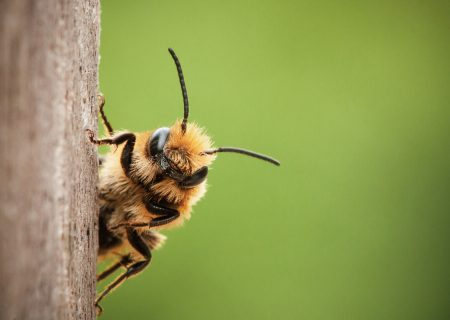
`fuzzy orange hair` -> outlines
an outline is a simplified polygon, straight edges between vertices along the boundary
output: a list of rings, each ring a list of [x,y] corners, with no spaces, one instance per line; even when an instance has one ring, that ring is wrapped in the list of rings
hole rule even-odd
[[[184,134],[181,127],[181,121],[177,120],[174,125],[170,129],[170,135],[165,147],[165,153],[177,166],[182,171],[187,174],[191,174],[197,170],[204,166],[208,166],[215,160],[215,155],[207,155],[202,153],[211,148],[212,144],[210,137],[205,132],[205,130],[194,123],[188,123]]]

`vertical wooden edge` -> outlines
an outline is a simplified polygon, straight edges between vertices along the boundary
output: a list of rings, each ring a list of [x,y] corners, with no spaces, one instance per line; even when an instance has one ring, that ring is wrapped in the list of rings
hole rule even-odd
[[[80,1],[72,7],[75,17],[75,35],[77,45],[74,52],[74,67],[76,75],[74,79],[74,96],[71,116],[73,121],[72,125],[67,131],[72,138],[71,158],[76,160],[76,167],[72,168],[72,186],[76,193],[72,195],[71,202],[69,225],[69,271],[70,305],[71,309],[70,319],[95,319],[95,306],[94,308],[96,262],[98,241],[97,232],[98,198],[97,193],[98,171],[97,148],[87,140],[85,130],[90,129],[96,132],[97,128],[98,100],[98,77],[100,22],[99,0],[90,0],[88,1]]]
[[[23,0],[6,0],[0,2],[0,178],[0,280],[0,319],[95,319],[95,273],[97,245],[97,150],[86,140],[85,129],[97,130],[97,105],[100,21],[98,0],[49,0],[45,1]]]

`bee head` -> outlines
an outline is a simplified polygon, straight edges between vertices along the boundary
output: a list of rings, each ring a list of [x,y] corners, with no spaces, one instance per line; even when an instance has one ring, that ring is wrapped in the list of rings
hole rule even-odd
[[[206,179],[208,171],[208,166],[215,160],[215,155],[208,155],[203,152],[211,148],[211,141],[208,135],[205,134],[204,130],[193,123],[189,123],[183,130],[182,121],[176,121],[172,128],[163,127],[154,131],[148,143],[148,152],[153,160],[158,164],[163,174],[175,180],[181,188],[189,188],[197,186]]]
[[[169,51],[176,65],[182,93],[184,106],[184,116],[182,120],[175,123],[171,128],[165,127],[160,128],[154,131],[148,143],[148,153],[161,170],[163,174],[175,180],[181,188],[189,188],[194,187],[200,184],[205,180],[208,173],[208,167],[214,160],[217,152],[231,152],[238,153],[253,157],[278,165],[281,163],[270,157],[247,150],[238,148],[226,147],[211,149],[211,140],[200,127],[193,123],[187,124],[189,113],[189,105],[187,91],[183,74],[180,62],[173,49],[169,48]]]

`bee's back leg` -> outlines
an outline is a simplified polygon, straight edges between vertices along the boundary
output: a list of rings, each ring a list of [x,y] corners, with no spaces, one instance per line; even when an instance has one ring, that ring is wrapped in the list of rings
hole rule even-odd
[[[129,266],[125,272],[118,277],[111,283],[107,286],[105,290],[100,294],[96,300],[95,305],[101,313],[101,309],[102,310],[98,304],[102,299],[114,289],[123,283],[126,279],[139,273],[145,269],[149,264],[151,260],[152,255],[149,247],[134,228],[127,228],[127,237],[130,244],[135,249],[142,255],[144,259],[133,263]]]
[[[109,276],[121,267],[127,268],[130,263],[132,262],[131,255],[127,255],[123,256],[119,261],[114,264],[110,266],[102,272],[96,277],[98,282],[103,280]]]

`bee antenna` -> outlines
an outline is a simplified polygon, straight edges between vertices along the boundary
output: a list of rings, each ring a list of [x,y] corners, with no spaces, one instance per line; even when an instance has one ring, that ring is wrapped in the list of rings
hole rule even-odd
[[[183,134],[186,130],[186,126],[189,114],[189,105],[187,91],[183,74],[180,62],[173,49],[169,48],[168,50],[172,57],[175,63],[178,73],[180,83],[183,97],[184,109],[184,115],[183,120],[181,125],[182,129]]]
[[[251,151],[245,149],[230,147],[219,147],[219,148],[208,150],[203,152],[203,154],[213,154],[221,152],[230,152],[237,153],[245,155],[252,157],[269,162],[275,165],[280,166],[280,162],[277,160],[268,156]]]

